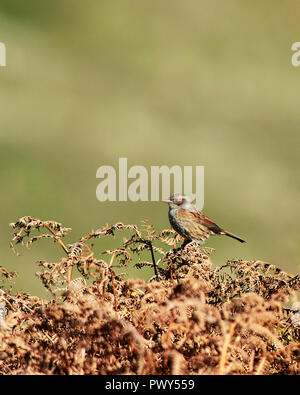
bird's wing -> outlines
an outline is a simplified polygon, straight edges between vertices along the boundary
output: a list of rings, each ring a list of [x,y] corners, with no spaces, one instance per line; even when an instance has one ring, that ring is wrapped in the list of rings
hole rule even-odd
[[[216,234],[220,234],[223,230],[216,224],[207,217],[204,214],[197,210],[190,211],[190,210],[179,209],[178,211],[178,215],[179,215],[182,221],[197,223],[198,224],[205,227],[210,230],[214,233]]]

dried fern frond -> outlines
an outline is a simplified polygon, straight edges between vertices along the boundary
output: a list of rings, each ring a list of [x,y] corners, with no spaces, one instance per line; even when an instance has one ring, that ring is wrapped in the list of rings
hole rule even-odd
[[[18,275],[16,274],[18,273],[9,271],[2,266],[0,266],[0,275],[6,278],[7,279],[12,279],[16,277]]]
[[[141,237],[141,234],[136,225],[127,224],[127,225],[120,222],[117,223],[109,226],[109,225],[104,226],[104,227],[92,232],[81,238],[81,241],[87,241],[91,239],[92,238],[99,238],[102,236],[112,235],[114,236],[116,231],[123,230],[129,230],[131,231],[139,237]]]
[[[118,260],[120,264],[125,265],[131,261],[131,256],[129,252],[124,248],[117,248],[113,250],[107,250],[104,252],[105,254],[114,255]]]
[[[180,240],[172,230],[155,231],[154,227],[145,222],[140,226],[119,223],[93,231],[65,247],[61,239],[67,232],[61,225],[53,221],[44,222],[30,217],[24,217],[14,223],[13,248],[17,243],[31,244],[43,237],[52,238],[59,243],[65,254],[58,262],[39,261],[39,275],[44,285],[53,295],[52,301],[47,301],[22,293],[13,295],[0,289],[0,310],[5,305],[5,328],[0,324],[0,371],[4,374],[132,374],[154,375],[179,374],[300,374],[299,352],[300,332],[297,320],[299,310],[291,303],[297,300],[296,292],[300,285],[300,276],[292,277],[276,266],[257,260],[250,261],[233,259],[214,269],[210,258],[211,250],[192,243],[183,247],[176,248]],[[135,264],[139,268],[152,267],[155,275],[148,282],[141,279],[125,279],[114,272],[114,259],[123,265]],[[115,248],[106,250],[107,261],[96,258],[105,248],[105,237],[126,230],[126,238]],[[99,237],[100,250],[89,245],[87,241]],[[0,273],[5,280],[14,277],[0,266]],[[48,231],[37,236],[31,232],[42,228]],[[82,277],[72,278],[74,267]],[[288,310],[287,303],[293,307]]]
[[[16,252],[15,245],[22,243],[24,239],[28,239],[26,246],[29,247],[33,243],[38,240],[44,238],[50,238],[59,243],[66,253],[69,252],[61,240],[71,229],[62,226],[62,224],[55,221],[44,221],[28,216],[20,218],[16,223],[10,223],[10,225],[14,230],[12,239],[10,243],[10,246],[14,252]],[[34,230],[40,232],[41,227],[46,229],[51,233],[45,233],[29,237]]]

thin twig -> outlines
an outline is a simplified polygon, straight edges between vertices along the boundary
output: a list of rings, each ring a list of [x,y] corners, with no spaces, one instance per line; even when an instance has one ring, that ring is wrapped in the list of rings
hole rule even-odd
[[[51,233],[54,237],[55,239],[60,245],[66,254],[69,255],[69,251],[68,249],[65,245],[50,226],[44,222],[43,221],[43,226],[47,228]],[[69,284],[72,280],[73,262],[73,260],[72,258],[72,263],[69,269],[67,281]]]
[[[68,249],[57,235],[51,228],[49,225],[44,222],[43,225],[45,227],[51,232],[55,239],[56,240],[57,240],[60,245],[67,255],[69,254],[69,250]]]
[[[12,309],[12,310],[16,312],[17,311],[11,303],[3,296],[0,298],[7,303]]]
[[[140,242],[145,244],[148,245],[151,253],[151,256],[154,269],[155,276],[158,278],[158,274],[157,265],[155,260],[153,248],[152,243],[150,240],[138,239],[137,238],[136,242]]]
[[[152,245],[151,241],[148,241],[148,245],[150,246],[151,256],[154,268],[155,276],[158,277],[158,274],[157,267],[155,259]]]
[[[115,282],[114,283],[115,274],[113,270],[112,271],[112,266],[114,258],[115,258],[116,253],[115,251],[112,255],[109,266],[109,272],[110,270],[112,284],[114,300],[114,308],[116,312],[118,310],[117,295],[116,297]]]

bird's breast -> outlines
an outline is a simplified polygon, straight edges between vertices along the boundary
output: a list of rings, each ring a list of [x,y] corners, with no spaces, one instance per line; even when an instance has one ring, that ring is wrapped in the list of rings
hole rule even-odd
[[[185,238],[189,238],[187,230],[185,224],[185,222],[181,221],[180,217],[178,215],[178,209],[170,209],[168,214],[170,223],[174,230],[178,233],[183,237]]]

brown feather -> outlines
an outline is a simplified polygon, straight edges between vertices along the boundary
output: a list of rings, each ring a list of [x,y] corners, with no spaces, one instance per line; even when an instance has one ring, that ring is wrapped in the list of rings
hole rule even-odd
[[[204,241],[212,234],[221,235],[219,234],[224,234],[239,241],[243,243],[246,241],[228,232],[221,228],[215,223],[194,207],[191,209],[193,210],[179,209],[174,212],[174,215],[177,221],[185,230],[185,231],[181,233],[183,237],[187,238],[194,240]]]
[[[176,232],[188,241],[193,241],[204,242],[211,234],[218,235],[224,234],[243,243],[246,241],[228,232],[221,228],[197,209],[196,206],[190,203],[190,199],[187,197],[177,193],[173,193],[168,201],[169,205],[169,217],[170,223]]]

